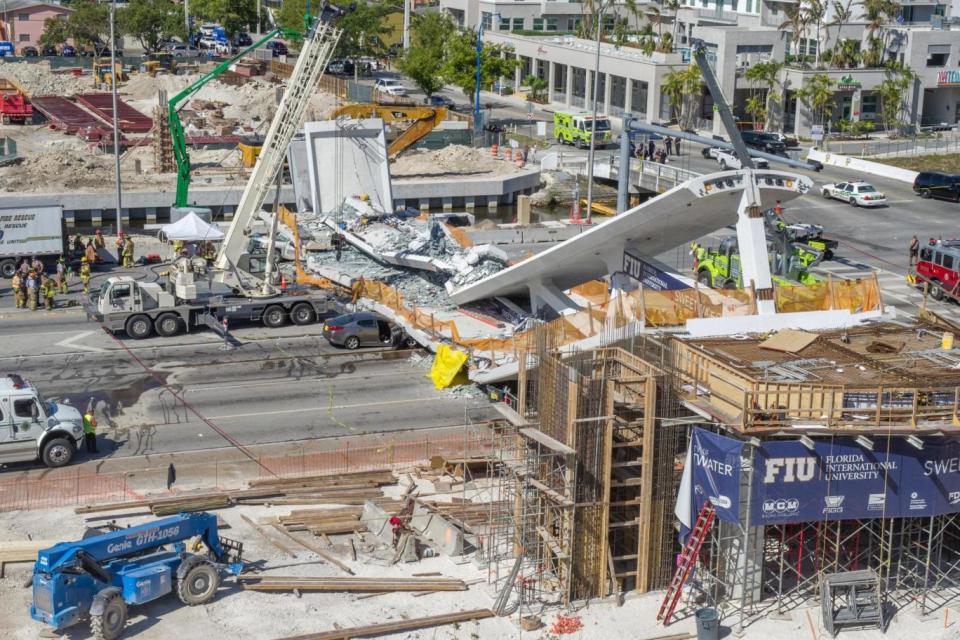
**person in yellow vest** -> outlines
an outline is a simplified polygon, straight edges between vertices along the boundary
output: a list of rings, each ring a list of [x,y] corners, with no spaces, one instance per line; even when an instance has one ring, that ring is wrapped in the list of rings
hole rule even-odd
[[[80,277],[83,287],[82,291],[85,294],[89,293],[90,271],[90,266],[86,257],[81,258]]]
[[[87,260],[91,265],[97,262],[98,255],[92,239],[88,241],[85,250],[85,256]]]
[[[174,240],[172,244],[173,248],[174,257],[176,258],[180,257],[184,247],[184,242],[181,240]]]
[[[127,237],[122,250],[123,266],[125,268],[129,268],[133,266],[134,244],[131,237]]]
[[[95,235],[93,241],[94,245],[97,250],[105,248],[105,239],[100,228],[96,228]]]
[[[16,305],[16,309],[25,308],[26,304],[26,297],[23,280],[18,271],[13,277],[11,283],[12,291],[15,297]]]
[[[92,407],[87,409],[83,416],[83,425],[84,439],[87,453],[98,453],[96,437],[96,432],[97,422]]]
[[[45,275],[42,278],[40,293],[41,291],[44,301],[44,306],[46,310],[52,310],[55,306],[55,297],[57,289],[52,279]]]

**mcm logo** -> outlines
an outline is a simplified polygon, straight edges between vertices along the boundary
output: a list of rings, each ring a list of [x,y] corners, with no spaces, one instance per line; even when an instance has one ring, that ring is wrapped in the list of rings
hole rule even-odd
[[[770,484],[781,482],[785,483],[800,482],[806,482],[812,480],[815,476],[817,464],[816,458],[807,456],[800,457],[770,458],[765,461],[765,469],[764,484]]]

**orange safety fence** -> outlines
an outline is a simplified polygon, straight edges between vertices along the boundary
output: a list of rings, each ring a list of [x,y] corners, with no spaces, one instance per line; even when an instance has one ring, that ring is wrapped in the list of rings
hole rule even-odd
[[[882,310],[882,302],[878,283],[875,276],[874,277],[852,280],[840,280],[831,278],[812,285],[798,285],[776,284],[774,288],[774,298],[778,312],[820,311],[833,309],[846,310],[855,313],[873,310]]]

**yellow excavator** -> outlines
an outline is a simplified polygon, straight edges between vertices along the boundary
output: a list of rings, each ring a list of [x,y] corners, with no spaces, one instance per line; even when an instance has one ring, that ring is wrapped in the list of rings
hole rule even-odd
[[[330,115],[330,119],[336,119],[341,117],[356,118],[380,118],[387,124],[409,123],[388,146],[388,156],[392,159],[404,150],[425,136],[447,118],[447,111],[445,107],[386,105],[371,103],[344,105],[334,110]]]

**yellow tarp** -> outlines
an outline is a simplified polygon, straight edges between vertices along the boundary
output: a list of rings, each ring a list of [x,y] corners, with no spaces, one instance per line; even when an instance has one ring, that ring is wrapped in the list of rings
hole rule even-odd
[[[433,365],[431,369],[430,376],[437,390],[466,382],[466,374],[463,366],[468,358],[467,353],[454,350],[445,344],[440,344],[437,350]]]

